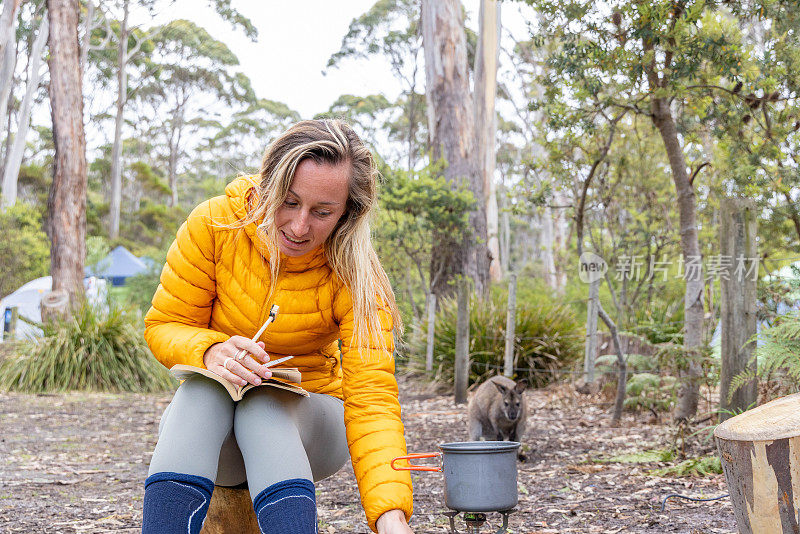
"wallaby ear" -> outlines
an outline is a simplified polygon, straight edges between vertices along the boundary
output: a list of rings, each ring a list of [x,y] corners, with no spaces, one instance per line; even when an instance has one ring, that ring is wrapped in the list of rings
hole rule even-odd
[[[507,395],[508,391],[509,391],[508,388],[498,382],[492,381],[491,383],[495,386],[502,395]]]
[[[527,379],[523,379],[517,382],[516,381],[515,389],[514,387],[515,392],[520,393],[526,389],[528,384]]]

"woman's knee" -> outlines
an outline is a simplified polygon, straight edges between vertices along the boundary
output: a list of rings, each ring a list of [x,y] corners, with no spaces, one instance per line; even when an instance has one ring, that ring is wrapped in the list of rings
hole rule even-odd
[[[187,379],[181,384],[176,393],[174,400],[185,396],[191,397],[193,402],[197,399],[206,399],[212,402],[233,406],[233,402],[225,388],[218,382],[202,375],[197,374]]]
[[[257,388],[248,392],[238,404],[236,408],[236,420],[244,418],[248,419],[255,418],[258,420],[289,419],[293,419],[296,409],[297,395],[293,393],[287,392],[274,388]]]

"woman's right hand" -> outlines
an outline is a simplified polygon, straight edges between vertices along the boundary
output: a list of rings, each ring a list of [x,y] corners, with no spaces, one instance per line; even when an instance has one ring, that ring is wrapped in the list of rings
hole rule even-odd
[[[262,379],[269,379],[272,375],[271,369],[262,365],[271,359],[264,349],[265,345],[262,341],[256,342],[242,336],[233,336],[224,342],[214,344],[205,351],[203,358],[204,364],[207,369],[221,376],[236,385],[243,386],[250,384],[259,385]],[[242,348],[247,352],[239,361],[236,356]]]

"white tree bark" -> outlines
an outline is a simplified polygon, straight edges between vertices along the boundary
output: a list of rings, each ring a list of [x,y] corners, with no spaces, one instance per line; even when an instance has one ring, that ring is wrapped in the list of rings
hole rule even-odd
[[[500,259],[500,250],[498,233],[498,207],[494,177],[496,162],[496,118],[495,105],[497,81],[497,69],[499,54],[499,40],[501,32],[500,6],[496,0],[480,0],[479,37],[475,60],[474,89],[476,144],[479,171],[482,175],[487,229],[487,246],[491,255],[490,270],[491,281],[499,281],[503,275]]]
[[[17,55],[17,43],[15,39],[5,48],[0,65],[0,128],[6,129],[6,145],[8,146],[10,142],[8,135],[10,132],[10,119],[7,125],[8,105],[13,84],[14,72],[16,67]]]
[[[127,64],[130,59],[128,51],[129,33],[128,24],[129,4],[128,0],[123,1],[123,15],[121,23],[118,50],[117,92],[115,126],[115,131],[111,157],[111,171],[109,237],[113,240],[119,237],[122,186],[122,127],[125,105],[127,101]]]
[[[16,13],[20,4],[20,0],[5,0],[3,4],[3,10],[1,15],[0,13],[0,55],[4,52],[9,42],[13,39],[15,39],[16,17]]]
[[[85,72],[88,60],[88,54],[91,44],[91,35],[93,27],[93,23],[95,8],[94,2],[91,0],[87,0],[87,11],[86,18],[84,22],[84,36],[81,48],[81,57],[80,64],[82,72]]]
[[[42,54],[48,39],[48,32],[49,28],[47,15],[45,15],[40,25],[37,36],[32,46],[30,62],[30,68],[25,95],[21,105],[17,131],[11,150],[6,159],[3,176],[2,191],[2,210],[4,211],[16,203],[17,195],[17,184],[19,172],[26,145],[27,134],[29,127],[33,97],[39,84]]]

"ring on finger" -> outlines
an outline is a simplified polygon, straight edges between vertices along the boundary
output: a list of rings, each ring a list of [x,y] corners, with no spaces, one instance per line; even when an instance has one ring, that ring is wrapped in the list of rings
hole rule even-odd
[[[246,351],[245,350],[241,350],[235,355],[235,359],[237,362],[241,362],[245,356],[246,355]]]
[[[225,369],[230,371],[227,366],[229,362],[230,361],[234,359],[235,358],[229,357],[227,357],[224,361],[223,366]]]

